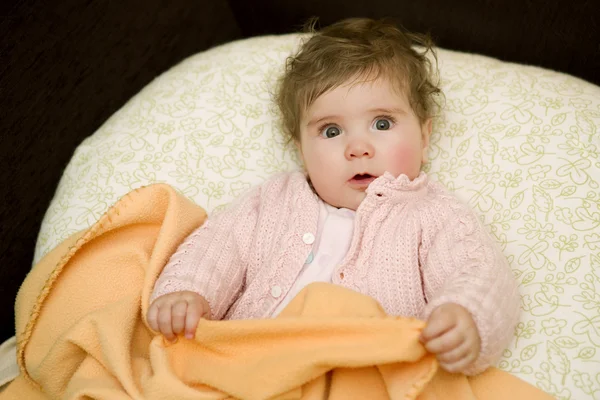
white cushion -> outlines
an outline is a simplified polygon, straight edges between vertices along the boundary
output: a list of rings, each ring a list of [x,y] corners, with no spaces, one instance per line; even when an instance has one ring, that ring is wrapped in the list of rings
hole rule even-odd
[[[425,167],[431,177],[444,183],[479,212],[484,222],[502,245],[520,283],[523,313],[521,321],[499,367],[514,374],[560,398],[584,400],[600,397],[600,163],[599,158],[600,88],[576,78],[535,67],[512,64],[483,56],[438,50],[446,102],[442,115],[435,122],[431,145],[431,163]],[[36,247],[35,262],[69,235],[92,224],[120,197],[136,187],[156,182],[168,182],[210,212],[225,205],[251,186],[261,182],[277,171],[298,168],[299,159],[277,129],[277,113],[269,97],[286,57],[298,42],[298,35],[253,38],[227,44],[188,58],[152,82],[78,147],[66,170],[44,220]]]

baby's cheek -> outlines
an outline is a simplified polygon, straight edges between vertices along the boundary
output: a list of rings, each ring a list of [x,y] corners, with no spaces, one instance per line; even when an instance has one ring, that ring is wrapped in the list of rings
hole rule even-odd
[[[402,174],[406,174],[410,179],[414,179],[419,174],[421,163],[421,154],[413,148],[409,146],[399,146],[391,151],[390,155],[391,159],[390,162],[392,165],[394,170],[393,172],[395,176]]]

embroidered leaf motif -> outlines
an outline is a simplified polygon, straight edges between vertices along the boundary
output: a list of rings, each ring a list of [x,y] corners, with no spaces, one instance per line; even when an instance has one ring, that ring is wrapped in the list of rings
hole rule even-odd
[[[470,145],[470,138],[461,143],[458,147],[456,153],[457,157],[462,157],[467,151]]]
[[[175,147],[176,143],[176,139],[171,139],[163,145],[162,149],[163,153],[168,153],[172,151]]]
[[[511,105],[502,113],[501,118],[504,119],[514,118],[515,121],[521,124],[528,123],[531,119],[533,115],[530,110],[535,104],[531,101],[526,101],[518,105]]]
[[[593,392],[593,384],[590,378],[589,374],[576,371],[573,375],[573,377],[576,387],[581,388],[586,394],[591,395]]]
[[[226,85],[233,87],[239,86],[241,78],[239,77],[240,76],[229,71],[225,71],[223,74],[224,81]]]
[[[590,256],[590,262],[592,269],[592,273],[596,278],[599,282],[600,280],[600,254],[596,255],[592,254]],[[600,293],[596,295],[600,300]]]
[[[565,121],[566,117],[566,113],[562,113],[555,115],[551,120],[551,124],[554,126],[560,125]]]
[[[524,245],[522,245],[528,249],[521,254],[518,259],[519,264],[523,265],[527,263],[533,268],[538,269],[548,265],[548,261],[544,254],[549,246],[547,241],[540,241],[531,247]]]
[[[587,159],[580,159],[574,162],[567,160],[567,164],[564,165],[557,169],[556,174],[559,176],[564,177],[569,176],[572,181],[578,185],[582,185],[588,181],[589,177],[585,170],[591,166],[591,161]]]
[[[202,140],[205,140],[212,136],[213,134],[207,131],[201,130],[202,131],[197,131],[192,134],[192,137]],[[186,137],[186,139],[188,138],[190,137]]]
[[[544,181],[539,185],[544,189],[556,189],[561,186],[561,183],[559,181],[552,179],[548,179]]]
[[[590,118],[600,118],[600,112],[590,109],[585,109],[587,110],[582,110],[581,113],[583,115]]]
[[[594,234],[586,235],[584,237],[584,247],[588,247],[593,250],[600,249],[600,235],[596,233],[592,233]]]
[[[505,135],[505,137],[511,137],[515,136],[520,132],[521,128],[521,126],[520,125],[516,125],[508,129]]]
[[[205,86],[203,85],[207,85],[213,80],[214,76],[214,73],[209,73],[211,74],[207,74],[200,82],[200,85]]]
[[[566,197],[570,196],[576,192],[576,187],[574,186],[568,186],[564,188],[563,188],[560,194],[560,196]]]
[[[489,126],[485,129],[485,131],[486,133],[493,134],[500,132],[505,128],[505,125],[501,124],[494,124]]]
[[[536,273],[535,271],[532,271],[528,273],[523,277],[522,284],[525,285],[531,282],[535,277]]]
[[[475,191],[477,194],[473,195],[470,201],[474,206],[478,207],[481,211],[486,212],[492,209],[494,203],[494,199],[491,195],[495,188],[495,183],[489,182],[479,191]]]
[[[519,192],[512,197],[510,201],[510,205],[511,209],[515,209],[519,207],[521,204],[524,198],[524,194],[525,190]]]
[[[552,210],[553,206],[553,202],[552,198],[548,194],[548,193],[541,189],[537,186],[533,186],[534,204],[537,209],[547,214]]]
[[[565,271],[568,273],[572,273],[576,271],[579,267],[581,264],[581,257],[577,257],[570,260],[565,264]]]
[[[204,158],[204,148],[196,135],[191,136],[186,136],[185,141],[186,149],[189,153],[190,158],[194,159],[198,162]]]
[[[582,132],[587,135],[594,135],[596,132],[596,126],[591,120],[581,113],[577,113],[576,118],[577,125],[581,128]]]
[[[600,347],[600,315],[597,315],[592,318],[588,318],[588,317],[578,312],[575,312],[580,315],[585,319],[579,321],[573,325],[572,331],[577,335],[586,335],[593,344]]]
[[[253,127],[250,131],[250,135],[252,139],[256,139],[263,135],[264,129],[265,124],[263,123]]]
[[[493,156],[495,155],[498,149],[498,142],[488,134],[481,134],[479,137],[479,144],[482,150],[486,155]]]
[[[544,148],[541,144],[535,147],[530,142],[526,142],[519,147],[523,151],[524,155],[519,157],[519,164],[523,165],[527,165],[532,164],[536,162],[541,159],[544,155]]]
[[[589,359],[593,357],[595,355],[596,351],[597,350],[593,347],[586,347],[581,350],[578,355],[577,358],[585,359]]]
[[[590,264],[592,268],[592,269],[596,270],[596,269],[600,270],[600,254],[596,255],[594,254],[590,254]]]
[[[531,359],[536,355],[537,351],[537,347],[539,343],[537,344],[532,344],[526,347],[522,350],[520,354],[521,358],[523,361],[527,361]]]
[[[132,160],[135,156],[135,152],[131,152],[123,156],[120,162],[122,163],[126,163]]]
[[[562,348],[567,348],[569,349],[577,347],[577,345],[580,343],[578,342],[572,338],[566,336],[562,336],[554,340],[555,344]]]
[[[210,142],[210,145],[216,146],[221,145],[224,141],[224,135],[214,135]]]
[[[100,176],[104,178],[108,178],[113,175],[114,169],[113,165],[106,162],[102,160],[99,165],[98,167],[98,171],[99,175]]]
[[[548,359],[553,369],[560,374],[563,375],[563,385],[567,374],[570,372],[570,361],[560,348],[552,342],[548,341],[547,343],[548,345],[547,349]]]

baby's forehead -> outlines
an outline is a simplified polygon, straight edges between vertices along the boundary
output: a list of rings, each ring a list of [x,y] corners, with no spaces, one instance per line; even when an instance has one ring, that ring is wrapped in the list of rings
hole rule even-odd
[[[313,100],[305,103],[308,110],[315,104],[317,105],[326,98],[334,98],[340,100],[353,95],[370,96],[368,95],[380,96],[404,103],[408,101],[409,92],[406,83],[402,78],[391,79],[384,75],[373,78],[368,78],[358,77],[338,82],[323,90],[317,95],[312,96]]]
[[[330,87],[321,89],[315,85],[320,94],[314,97],[314,100],[335,90],[339,91],[344,90],[349,91],[357,87],[366,91],[377,91],[384,88],[403,98],[404,98],[410,93],[406,90],[409,86],[409,82],[401,72],[389,72],[376,70],[366,73],[359,73],[347,79],[332,80],[328,83]]]
[[[403,88],[384,78],[379,78],[368,80],[349,80],[327,90],[315,97],[313,101],[304,108],[302,115],[302,120],[318,120],[325,116],[363,115],[379,113],[384,114],[410,114],[414,113],[407,95]]]

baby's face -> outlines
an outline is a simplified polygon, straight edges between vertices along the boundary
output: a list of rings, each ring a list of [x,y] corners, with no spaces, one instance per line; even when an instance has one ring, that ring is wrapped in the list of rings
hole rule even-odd
[[[378,79],[374,81],[344,84],[320,96],[305,113],[301,122],[299,147],[307,172],[316,191],[324,201],[336,207],[342,207],[356,210],[364,198],[367,186],[376,178],[388,171],[395,177],[405,173],[411,180],[418,176],[422,163],[426,162],[426,156],[431,128],[431,119],[422,125],[411,108],[406,95],[398,95],[387,79]]]

